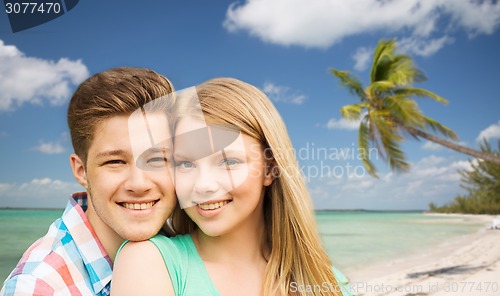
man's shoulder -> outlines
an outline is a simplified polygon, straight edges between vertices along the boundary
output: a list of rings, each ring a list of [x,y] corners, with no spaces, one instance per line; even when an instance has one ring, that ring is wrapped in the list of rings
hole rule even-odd
[[[79,201],[73,197],[68,203],[62,216],[51,224],[46,235],[35,242],[26,250],[18,264],[5,282],[0,295],[50,295],[57,293],[64,295],[93,294],[109,295],[109,284],[111,280],[112,263],[91,227]]]
[[[71,245],[72,238],[64,224],[61,217],[51,224],[46,235],[40,238],[36,241],[25,251],[16,267],[12,273],[11,276],[22,274],[35,274],[39,266],[46,265],[42,268],[53,265],[51,262],[64,260],[67,255],[69,245]]]
[[[0,292],[0,296],[21,295],[54,295],[55,289],[43,279],[37,277],[31,274],[19,274],[9,278],[5,281],[3,286]]]
[[[39,239],[26,251],[18,264],[4,283],[0,296],[15,295],[51,295],[55,294],[66,295],[94,295],[97,290],[99,295],[109,295],[109,283],[111,279],[111,265],[106,257],[93,258],[92,262],[88,263],[88,258],[83,258],[90,253],[81,252],[81,247],[59,220],[54,222],[46,236]],[[58,228],[57,222],[61,223]],[[91,253],[100,252],[98,250]]]
[[[68,279],[74,278],[70,271],[79,265],[83,267],[82,261],[67,229],[65,228],[61,218],[52,223],[46,235],[35,242],[26,250],[21,259],[8,278],[4,283],[1,295],[30,295],[30,293],[34,293],[38,295],[50,295],[54,292],[66,289]]]

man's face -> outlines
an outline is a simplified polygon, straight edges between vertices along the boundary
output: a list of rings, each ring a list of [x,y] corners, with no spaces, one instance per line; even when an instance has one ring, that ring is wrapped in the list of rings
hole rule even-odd
[[[147,239],[155,235],[164,224],[174,208],[176,200],[173,184],[166,160],[169,148],[166,144],[157,146],[141,155],[141,162],[150,169],[142,166],[138,167],[132,149],[129,131],[134,129],[134,122],[129,122],[129,116],[121,115],[104,120],[97,126],[94,138],[88,152],[86,171],[87,189],[90,201],[86,214],[99,236],[104,235],[115,236],[134,241]],[[168,133],[168,126],[166,117],[161,114],[149,114],[148,119],[150,124],[165,127],[161,132]]]

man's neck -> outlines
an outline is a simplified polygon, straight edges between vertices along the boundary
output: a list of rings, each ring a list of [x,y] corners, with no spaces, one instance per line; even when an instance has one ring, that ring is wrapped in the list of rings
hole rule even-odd
[[[113,263],[115,258],[118,250],[121,245],[125,240],[121,237],[104,223],[90,206],[85,213],[88,218],[91,225],[105,250],[107,254],[110,258]]]

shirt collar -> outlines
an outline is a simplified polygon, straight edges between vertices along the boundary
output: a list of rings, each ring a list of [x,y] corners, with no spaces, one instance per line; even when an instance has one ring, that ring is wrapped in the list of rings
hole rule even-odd
[[[90,280],[96,294],[105,288],[111,282],[112,266],[113,264],[92,227],[84,211],[87,206],[87,195],[84,191],[72,195],[63,214],[62,219],[72,237],[81,256],[90,277]]]

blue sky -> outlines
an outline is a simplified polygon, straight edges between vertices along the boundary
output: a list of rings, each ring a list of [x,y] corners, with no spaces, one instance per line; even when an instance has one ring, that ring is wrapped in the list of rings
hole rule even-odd
[[[430,201],[443,205],[461,192],[457,169],[469,169],[468,157],[423,141],[408,140],[403,145],[413,169],[407,174],[392,174],[380,160],[375,162],[380,172],[380,180],[367,175],[353,151],[357,146],[357,126],[340,119],[339,108],[343,105],[356,102],[328,72],[329,67],[350,71],[366,83],[372,51],[380,38],[398,38],[400,48],[413,56],[417,64],[427,75],[428,81],[417,86],[426,88],[448,99],[448,106],[424,99],[419,104],[424,113],[454,130],[464,145],[477,149],[481,137],[496,141],[500,136],[500,57],[500,3],[488,1],[405,0],[397,1],[358,0],[354,1],[264,0],[239,1],[108,1],[82,1],[70,12],[50,22],[22,32],[12,33],[5,12],[0,13],[0,207],[63,207],[70,193],[82,190],[71,174],[68,159],[72,149],[66,122],[67,104],[77,85],[91,74],[116,66],[147,67],[167,76],[179,90],[215,77],[226,76],[244,80],[264,90],[275,103],[287,125],[316,208],[351,209],[425,209]],[[345,161],[334,153],[347,152]]]

